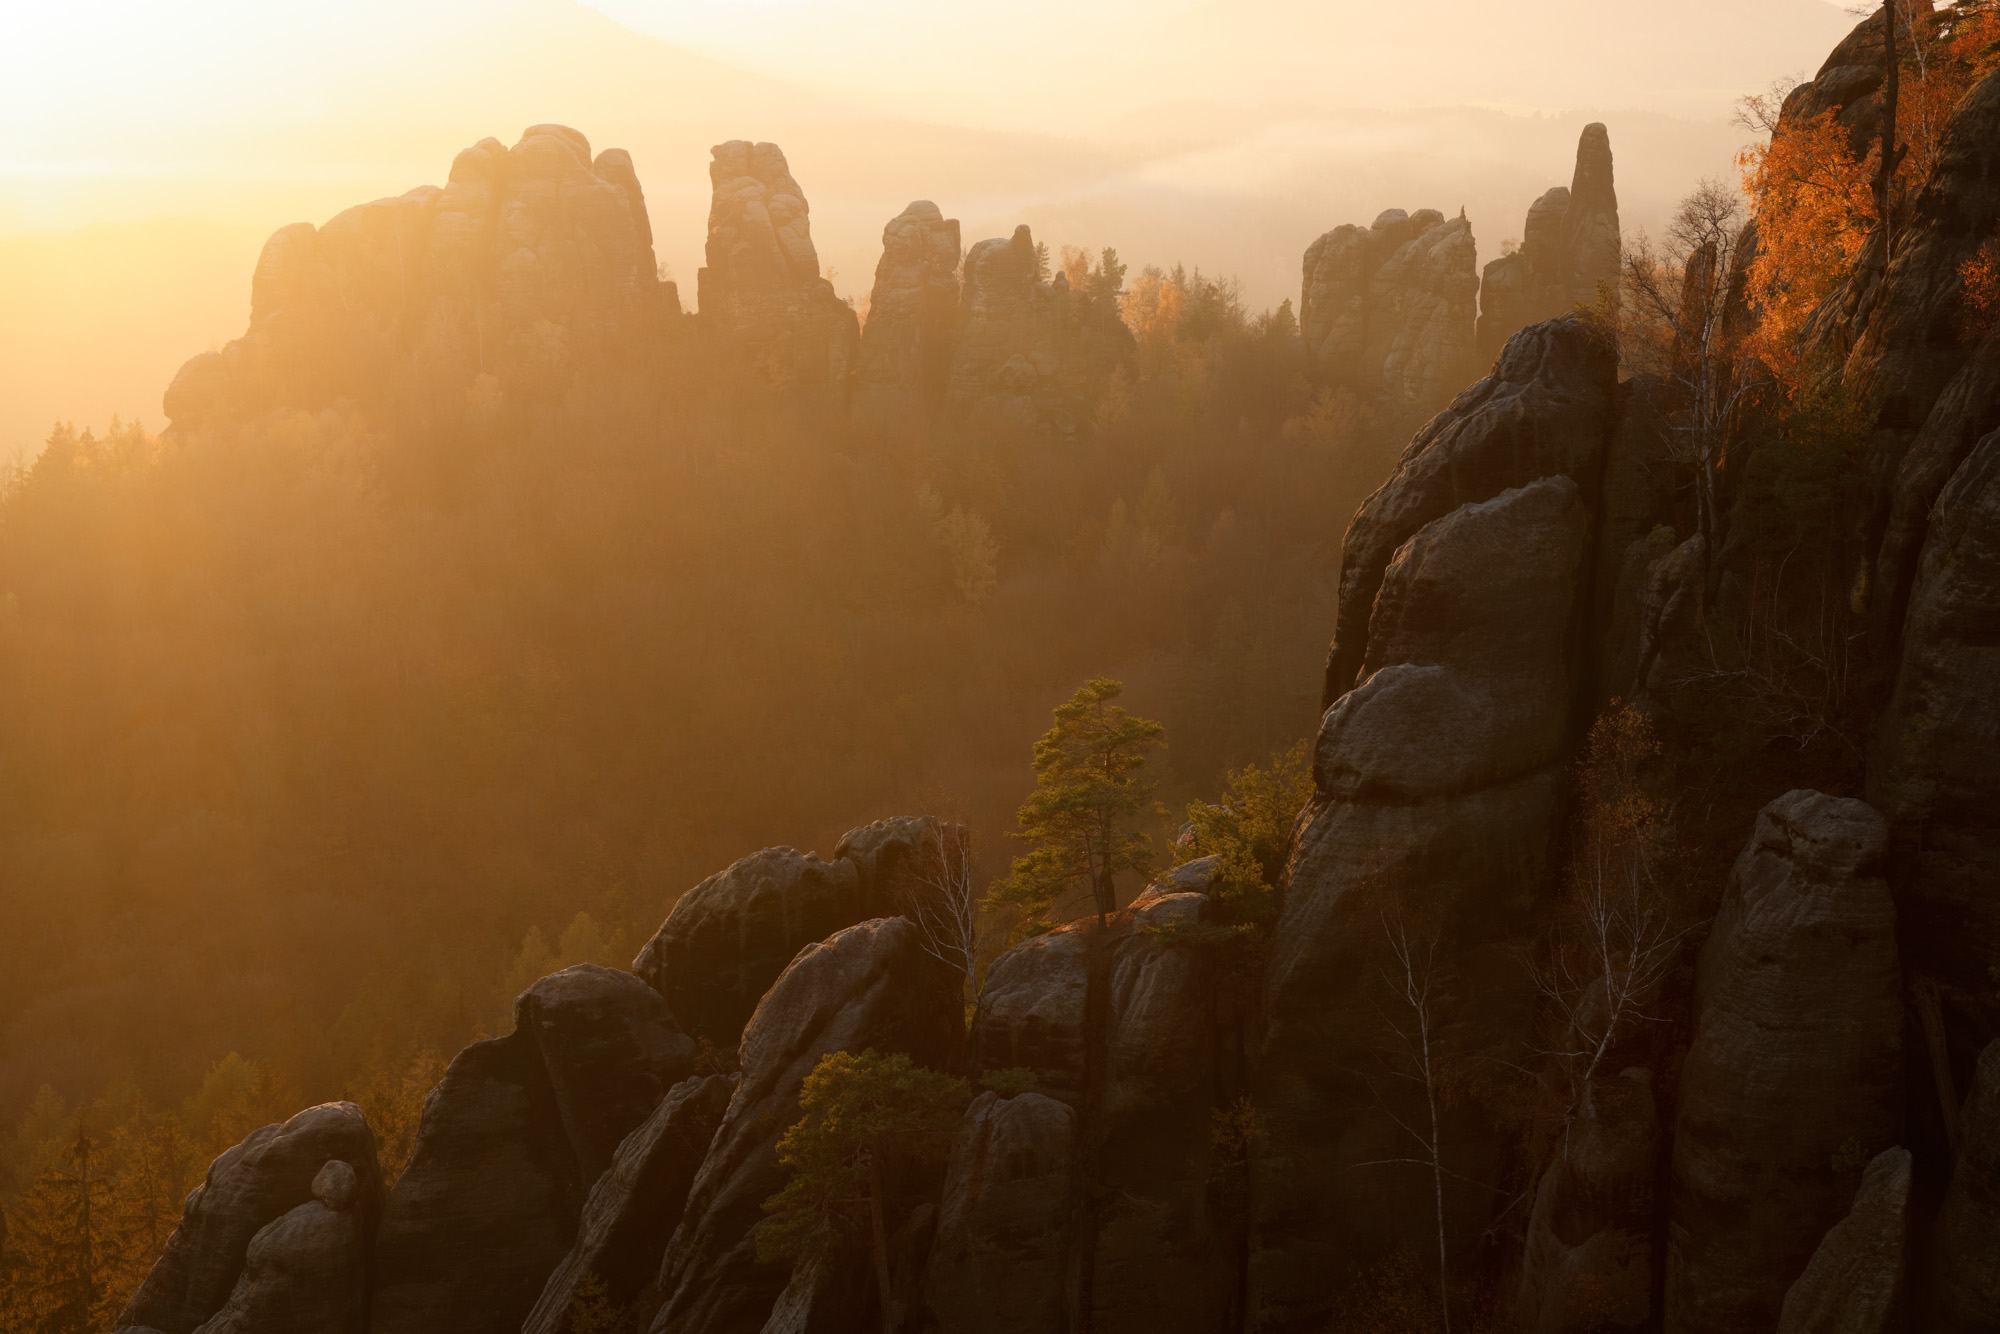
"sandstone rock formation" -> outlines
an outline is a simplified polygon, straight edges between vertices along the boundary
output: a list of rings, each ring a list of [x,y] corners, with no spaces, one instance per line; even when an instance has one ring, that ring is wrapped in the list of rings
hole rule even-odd
[[[955,1166],[942,1208],[939,1246],[948,1277],[932,1277],[930,1306],[948,1315],[950,1328],[998,1329],[996,1313],[943,1286],[963,1280],[982,1291],[998,1255],[1020,1247],[1032,1276],[1020,1299],[1036,1309],[1060,1302],[1066,1321],[1102,1331],[1207,1331],[1226,1319],[1240,1282],[1217,1192],[1241,1185],[1215,1181],[1211,1118],[1240,1084],[1238,1045],[1211,945],[1198,934],[1210,903],[1206,895],[1167,883],[1150,890],[1101,927],[1093,917],[1021,943],[992,964],[971,1035],[970,1063],[975,1071],[1022,1068],[1034,1075],[1036,1093],[1072,1109],[1075,1118],[1059,1120],[1039,1101],[981,1102],[972,1117],[973,1140]],[[1055,1237],[1067,1237],[1075,1263],[1056,1290],[1049,1287],[1051,1238],[1029,1245],[1022,1236],[1029,1215]],[[1014,1135],[1029,1138],[1036,1147],[1010,1166],[990,1161]],[[1029,1177],[1035,1186],[995,1186]]]
[[[223,1309],[201,1327],[197,1334],[265,1334],[276,1329],[304,1334],[361,1334],[367,1323],[368,1220],[359,1209],[363,1194],[359,1176],[347,1162],[330,1159],[312,1181],[314,1199],[293,1209],[260,1230],[248,1246],[244,1271]]]
[[[585,1285],[593,1279],[603,1286],[602,1301],[619,1310],[657,1304],[656,1278],[668,1243],[681,1218],[691,1185],[733,1091],[734,1081],[725,1075],[688,1078],[673,1087],[645,1121],[626,1137],[610,1170],[597,1180],[583,1208],[575,1243],[550,1277],[522,1328],[523,1334],[569,1334],[571,1311]]]
[[[823,1056],[834,1051],[906,1052],[924,1064],[944,1066],[960,1040],[962,1022],[957,977],[925,952],[922,935],[909,921],[898,918],[859,923],[799,952],[759,1004],[743,1036],[740,1054],[742,1077],[692,1188],[689,1206],[670,1244],[660,1276],[665,1300],[651,1324],[653,1334],[731,1334],[764,1326],[787,1283],[786,1272],[757,1262],[754,1235],[764,1201],[781,1187],[786,1176],[776,1156],[776,1141],[798,1117],[798,1095],[804,1080]]]
[[[427,1103],[413,1156],[390,1196],[376,1240],[371,1327],[377,1334],[518,1329],[576,1238],[583,1199],[621,1141],[653,1112],[667,1089],[690,1074],[696,1052],[656,992],[629,974],[582,964],[541,980],[516,1000],[514,1033],[461,1051]]]
[[[565,126],[531,126],[511,150],[490,137],[457,155],[445,187],[429,186],[347,210],[319,228],[301,222],[278,230],[265,245],[252,279],[250,330],[221,351],[191,358],[165,392],[164,411],[175,427],[187,427],[276,408],[318,408],[343,398],[372,403],[395,391],[449,407],[480,373],[528,392],[561,386],[580,364],[630,355],[679,305],[671,286],[657,280],[650,223],[629,155],[616,148],[592,156],[585,136]]]
[[[1057,274],[1052,282],[1038,281],[1034,240],[1024,224],[1008,239],[989,239],[973,245],[966,256],[947,400],[948,409],[961,416],[992,415],[1022,425],[1067,436],[1085,427],[1112,373],[1133,355],[1134,341],[1112,299],[1070,290],[1066,275]]]
[[[1899,1147],[1885,1150],[1868,1165],[1850,1212],[1828,1232],[1800,1277],[1785,1294],[1777,1334],[1883,1334],[1901,1328],[1910,1237],[1911,1154]]]
[[[1541,1334],[1590,1334],[1594,1331],[1643,1329],[1652,1312],[1654,1188],[1660,1141],[1660,1124],[1650,1071],[1636,1065],[1590,1085],[1566,1146],[1538,1185],[1524,1247],[1518,1308],[1521,1326]]]
[[[750,1017],[763,996],[801,949],[855,923],[896,912],[900,880],[937,838],[935,819],[909,817],[882,821],[849,832],[840,841],[830,862],[784,847],[767,849],[743,858],[680,897],[657,932],[636,957],[632,970],[664,994],[683,1029],[724,1056],[734,1051]]]
[[[1420,432],[1389,481],[1360,509],[1345,538],[1338,617],[1314,762],[1314,797],[1301,818],[1264,978],[1265,1035],[1252,1097],[1266,1124],[1252,1164],[1251,1324],[1258,1329],[1311,1329],[1326,1321],[1335,1276],[1435,1234],[1428,1206],[1418,1209],[1414,1168],[1355,1166],[1411,1156],[1382,1094],[1401,1085],[1387,1070],[1379,964],[1400,897],[1424,917],[1412,927],[1453,963],[1448,995],[1467,998],[1434,1017],[1451,1032],[1457,1060],[1501,1053],[1529,1025],[1535,1001],[1508,945],[1523,916],[1547,891],[1549,850],[1585,673],[1573,632],[1589,599],[1587,557],[1604,454],[1617,421],[1614,359],[1579,323],[1536,326],[1513,340],[1492,378],[1464,394]],[[1504,1150],[1482,1114],[1461,1104],[1448,1128],[1459,1173],[1480,1181],[1498,1178]],[[1452,1234],[1477,1234],[1494,1206],[1489,1195],[1467,1191],[1448,1202]]]
[[[1298,322],[1307,344],[1309,369],[1316,383],[1350,389],[1367,402],[1428,416],[1476,378],[1474,339],[1478,291],[1475,243],[1466,217],[1448,219],[1428,208],[1411,215],[1393,209],[1383,212],[1370,227],[1345,225],[1321,236],[1306,252]]]
[[[263,1127],[216,1159],[199,1187],[188,1198],[180,1222],[154,1268],[129,1301],[119,1324],[150,1328],[165,1334],[190,1334],[222,1313],[245,1274],[255,1240],[276,1225],[279,1229],[258,1252],[243,1303],[252,1309],[289,1311],[303,1321],[311,1313],[285,1304],[286,1269],[296,1260],[301,1295],[346,1261],[343,1243],[365,1244],[381,1210],[381,1180],[374,1137],[356,1105],[334,1102],[305,1110],[282,1124]],[[322,1315],[328,1329],[345,1328],[338,1303]],[[289,1225],[278,1225],[305,1207],[338,1215],[337,1223],[309,1211]],[[230,1323],[215,1330],[240,1328],[241,1306]],[[347,1165],[348,1173],[327,1172],[333,1161]]]
[[[961,258],[960,225],[929,201],[915,201],[883,228],[883,255],[878,264],[862,334],[856,375],[860,409],[885,416],[900,411],[926,417],[938,408],[949,382],[959,302],[958,266]]]
[[[1489,262],[1480,281],[1477,356],[1483,361],[1497,355],[1508,339],[1522,327],[1598,301],[1600,282],[1615,290],[1619,277],[1621,238],[1612,155],[1606,126],[1595,122],[1585,127],[1580,137],[1572,185],[1551,188],[1529,208],[1519,250]]]
[[[1034,1091],[1003,1099],[990,1091],[976,1099],[966,1114],[967,1131],[954,1156],[944,1188],[936,1238],[930,1257],[925,1299],[929,1319],[942,1334],[1009,1334],[1012,1330],[1061,1330],[1068,1316],[1073,1174],[1076,1150],[1076,1113],[1070,1104]]]
[[[1797,790],[1767,805],[1735,867],[1696,974],[1694,1040],[1681,1071],[1669,1219],[1666,1324],[1669,1334],[1732,1331],[1776,1325],[1787,1288],[1850,1203],[1853,1180],[1839,1164],[1843,1154],[1872,1156],[1897,1142],[1903,1129],[1902,990],[1894,904],[1883,878],[1888,833],[1881,815],[1860,802]]]
[[[722,338],[742,348],[780,385],[843,392],[853,366],[859,335],[857,316],[823,276],[811,237],[807,202],[778,145],[735,140],[714,147],[709,171],[713,190],[705,252],[706,263],[698,276],[699,310],[704,321]]]
[[[2000,910],[1991,889],[2000,873],[2000,669],[1991,648],[2000,632],[2000,433],[1991,433],[1959,465],[1933,507],[1904,626],[1900,667],[1882,722],[1870,771],[1870,795],[1905,835],[1903,906],[1917,966],[1976,998],[1991,989],[1981,984],[2000,944]]]
[[[1959,1123],[1960,1150],[1935,1228],[1932,1263],[1931,1327],[1941,1334],[1967,1334],[2000,1326],[2000,1039],[1987,1045],[1978,1061],[1974,1081]]]

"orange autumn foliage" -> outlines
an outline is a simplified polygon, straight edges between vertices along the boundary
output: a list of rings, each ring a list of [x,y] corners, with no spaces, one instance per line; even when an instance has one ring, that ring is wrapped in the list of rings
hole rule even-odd
[[[1813,309],[1847,280],[1879,218],[1874,185],[1880,159],[1879,142],[1858,157],[1835,111],[1779,123],[1780,95],[1745,100],[1742,122],[1770,132],[1768,141],[1745,150],[1737,159],[1758,231],[1758,252],[1749,266],[1747,295],[1763,314],[1751,348],[1786,381],[1784,369],[1797,363],[1797,336]],[[1895,0],[1898,6],[1899,101],[1896,129],[1904,154],[1895,174],[1891,208],[1898,211],[1917,192],[1936,164],[1949,115],[1973,84],[2000,65],[2000,6],[1978,2],[1935,11],[1928,0]]]

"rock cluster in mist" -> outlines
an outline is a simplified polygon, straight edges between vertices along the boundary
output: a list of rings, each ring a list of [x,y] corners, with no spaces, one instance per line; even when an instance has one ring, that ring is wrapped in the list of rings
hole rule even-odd
[[[1519,249],[1487,263],[1479,287],[1478,351],[1482,360],[1497,355],[1509,336],[1527,324],[1599,303],[1605,289],[1615,294],[1619,280],[1621,237],[1609,133],[1602,123],[1592,123],[1582,131],[1571,185],[1552,187],[1533,203],[1525,219]]]
[[[198,354],[181,369],[164,395],[165,415],[183,428],[276,408],[319,408],[349,398],[367,399],[389,384],[414,386],[429,396],[460,396],[476,376],[558,378],[580,362],[618,356],[644,340],[680,308],[672,284],[658,280],[648,212],[628,153],[610,148],[593,157],[586,137],[562,125],[531,126],[511,149],[490,137],[457,155],[445,187],[428,186],[346,210],[320,228],[303,222],[282,228],[266,242],[252,277],[250,329],[219,352]]]
[[[1323,235],[1306,251],[1299,317],[1312,374],[1318,383],[1350,389],[1368,400],[1434,411],[1474,378],[1472,329],[1478,313],[1474,238],[1464,214],[1449,220],[1436,210],[1422,209],[1412,215],[1395,208],[1382,213],[1369,228],[1347,224]]]

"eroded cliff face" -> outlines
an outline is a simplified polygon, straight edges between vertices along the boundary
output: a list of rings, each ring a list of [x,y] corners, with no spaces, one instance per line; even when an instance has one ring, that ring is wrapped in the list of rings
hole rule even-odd
[[[1410,215],[1394,209],[1383,212],[1370,227],[1344,226],[1322,235],[1305,253],[1299,324],[1307,345],[1309,370],[1317,383],[1349,389],[1368,402],[1423,415],[1438,408],[1475,377],[1474,340],[1478,290],[1475,245],[1469,222],[1427,208]]]
[[[1519,249],[1487,263],[1479,286],[1478,355],[1482,361],[1492,358],[1515,332],[1536,321],[1555,317],[1601,300],[1600,284],[1615,292],[1619,280],[1621,239],[1613,160],[1607,127],[1595,122],[1581,132],[1571,186],[1551,188],[1532,205],[1525,220]]]
[[[877,417],[927,419],[939,406],[947,389],[955,345],[959,295],[958,268],[962,255],[958,220],[944,218],[937,204],[916,200],[883,228],[883,253],[875,274],[857,369],[858,409]]]
[[[738,346],[780,386],[844,393],[859,342],[858,317],[822,275],[810,231],[809,206],[778,145],[735,140],[714,147],[709,172],[713,189],[703,267],[698,276],[700,317],[728,342]]]
[[[628,153],[616,148],[593,155],[585,136],[567,126],[531,126],[511,149],[490,137],[457,155],[444,188],[429,186],[347,210],[319,228],[303,222],[282,228],[267,241],[252,278],[250,330],[219,352],[199,354],[183,366],[164,395],[165,414],[176,427],[192,427],[278,408],[316,409],[344,399],[370,403],[398,393],[425,405],[452,404],[481,375],[536,393],[559,389],[584,363],[630,355],[680,311],[672,284],[658,281],[646,205]]]

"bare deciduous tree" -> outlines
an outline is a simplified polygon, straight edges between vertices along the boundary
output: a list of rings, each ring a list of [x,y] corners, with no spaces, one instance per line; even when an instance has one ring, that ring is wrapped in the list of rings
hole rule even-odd
[[[1672,448],[1695,475],[1698,532],[1704,540],[1705,560],[1713,562],[1722,535],[1717,480],[1730,438],[1751,396],[1770,382],[1768,373],[1754,361],[1738,355],[1727,319],[1744,227],[1744,204],[1738,192],[1713,179],[1704,181],[1679,203],[1660,242],[1641,234],[1625,251],[1622,268],[1627,333],[1653,332],[1662,344],[1653,368],[1673,387],[1675,403],[1669,418]]]
[[[921,930],[925,951],[958,972],[970,984],[976,983],[975,971],[986,934],[977,888],[971,834],[964,824],[936,816],[926,817],[925,845],[913,873],[903,880],[901,899],[905,915]]]
[[[1614,706],[1592,727],[1579,773],[1580,821],[1565,900],[1531,968],[1551,1013],[1550,1042],[1540,1053],[1553,1061],[1564,1089],[1559,1141],[1566,1156],[1570,1131],[1593,1081],[1603,1074],[1605,1062],[1636,1028],[1661,1021],[1655,1007],[1664,978],[1674,965],[1691,930],[1662,880],[1660,867],[1667,838],[1667,809],[1643,789],[1637,770],[1657,749],[1646,717],[1631,706]]]
[[[1421,1114],[1407,1117],[1378,1095],[1380,1110],[1416,1146],[1411,1155],[1358,1162],[1355,1167],[1410,1165],[1425,1168],[1431,1176],[1438,1264],[1438,1297],[1444,1334],[1451,1330],[1449,1253],[1445,1204],[1445,1177],[1455,1175],[1444,1166],[1439,1113],[1446,1073],[1446,1053],[1440,1038],[1437,1012],[1439,997],[1438,934],[1413,939],[1398,899],[1393,899],[1381,917],[1388,954],[1381,975],[1391,1003],[1382,1015],[1393,1044],[1390,1075],[1395,1079],[1415,1086],[1422,1096]]]

